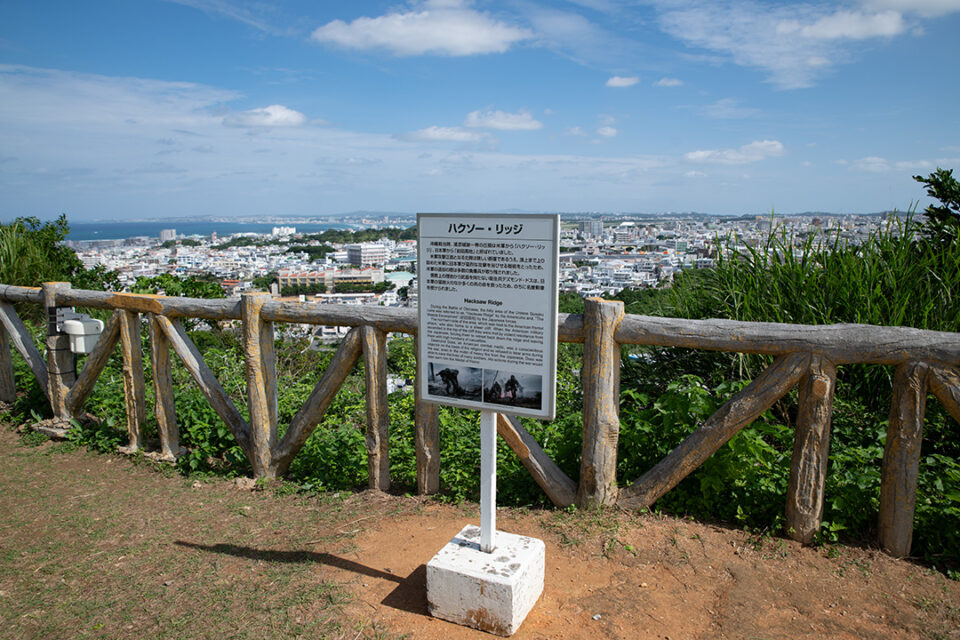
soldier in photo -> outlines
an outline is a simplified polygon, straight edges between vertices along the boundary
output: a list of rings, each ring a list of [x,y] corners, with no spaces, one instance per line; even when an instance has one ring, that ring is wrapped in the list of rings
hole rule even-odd
[[[523,393],[523,388],[515,376],[516,375],[511,375],[510,379],[504,384],[504,394],[514,400],[516,400],[518,393]]]
[[[462,395],[463,391],[458,381],[459,371],[458,369],[445,368],[438,373],[438,374],[444,383],[446,393],[449,394]]]

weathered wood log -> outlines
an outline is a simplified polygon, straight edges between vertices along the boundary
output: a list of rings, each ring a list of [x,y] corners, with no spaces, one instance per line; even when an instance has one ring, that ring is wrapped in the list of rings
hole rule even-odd
[[[522,425],[516,417],[498,413],[497,430],[499,434],[518,457],[523,465],[554,504],[559,507],[567,507],[576,501],[577,485],[556,464]]]
[[[240,303],[237,299],[217,300],[161,296],[146,294],[128,294],[72,289],[57,297],[58,303],[64,306],[81,306],[105,309],[126,308],[143,313],[155,313],[169,317],[192,317],[210,319],[241,319]],[[267,303],[263,318],[269,321],[344,326],[372,325],[386,332],[398,332],[413,334],[417,333],[417,315],[415,309],[375,309],[375,315],[371,315],[371,309],[364,308],[360,313],[354,305],[319,305],[280,301]],[[583,315],[561,313],[558,320],[559,340],[563,342],[583,343]],[[0,285],[0,301],[42,303],[42,294],[39,288]]]
[[[106,322],[94,348],[87,358],[81,371],[73,385],[67,393],[66,402],[67,408],[70,414],[75,416],[80,413],[99,376],[110,357],[120,337],[120,311],[115,311]]]
[[[291,421],[289,427],[277,447],[274,457],[278,475],[283,475],[289,468],[291,462],[323,417],[324,413],[361,355],[362,350],[359,327],[349,331],[342,341],[319,381],[304,404]]]
[[[8,302],[0,302],[0,321],[5,329],[10,341],[27,363],[46,397],[50,397],[48,385],[46,365],[42,356],[33,341],[31,334],[16,312],[12,304]]]
[[[619,301],[606,301],[599,298],[587,298],[585,302],[584,325],[584,352],[581,376],[583,392],[583,433],[580,478],[576,499],[579,507],[591,507],[616,504],[618,490],[616,478],[617,448],[619,433],[619,389],[620,347],[614,337],[618,326],[624,315],[624,304]]]
[[[558,342],[575,343],[583,343],[584,339],[584,325],[583,314],[576,314],[560,313],[558,316]]]
[[[76,378],[75,363],[75,356],[71,350],[69,337],[58,329],[56,296],[58,292],[67,291],[71,286],[69,282],[47,282],[42,285],[42,289],[47,325],[46,352],[47,376],[51,409],[55,417],[65,421],[72,417],[66,405],[66,395]]]
[[[43,303],[42,287],[22,287],[14,285],[0,284],[0,301],[11,302],[23,302],[39,304]]]
[[[73,417],[68,410],[66,403],[66,397],[69,390],[76,377],[75,364],[75,356],[70,348],[70,338],[66,335],[47,335],[46,343],[47,379],[50,391],[50,405],[55,418],[62,420],[68,420]]]
[[[284,302],[274,301],[265,304],[262,313],[264,318],[271,321],[354,327],[363,326],[372,326],[384,332],[400,332],[414,335],[417,330],[417,317],[414,309],[338,304],[307,304],[299,302]]]
[[[175,404],[170,353],[170,342],[156,318],[156,314],[147,314],[151,348],[151,359],[155,400],[155,413],[161,446],[161,461],[175,462],[180,455],[179,434]]]
[[[797,384],[807,370],[810,356],[804,353],[795,353],[780,357],[748,385],[727,402],[702,425],[673,450],[662,460],[628,488],[621,490],[619,504],[627,508],[646,508],[674,487],[742,429],[752,422]]]
[[[894,365],[909,360],[937,361],[955,365],[960,364],[960,334],[907,328],[846,324],[815,326],[718,320],[690,320],[631,315],[621,322],[614,339],[621,344],[641,344],[776,355],[801,351],[822,354],[836,364],[869,363]],[[211,300],[76,290],[57,293],[56,304],[102,308],[124,308],[140,312],[151,312],[173,317],[193,317],[211,319],[240,319],[240,300]],[[263,311],[265,320],[346,326],[372,325],[386,332],[394,331],[414,334],[417,330],[416,312],[411,309],[358,309],[351,305],[317,305],[292,302],[269,302]],[[563,342],[583,342],[583,317],[578,314],[559,314],[559,339]],[[38,302],[42,300],[36,289],[0,284],[0,300]]]
[[[386,333],[372,326],[366,325],[361,328],[361,334],[366,386],[366,444],[368,455],[368,488],[386,491],[390,489],[389,457],[389,425],[390,421],[386,382],[387,372],[386,349]]]
[[[942,405],[955,420],[960,424],[960,372],[956,368],[944,367],[932,367],[930,373],[930,388]]]
[[[415,441],[417,490],[420,495],[430,495],[439,491],[440,466],[439,420],[438,404],[423,402],[421,396],[421,368],[418,363],[416,373],[415,386]],[[415,343],[414,353],[420,353]]]
[[[252,456],[251,461],[254,477],[276,478],[276,468],[273,462],[273,453],[277,445],[277,419],[278,407],[276,361],[273,323],[262,319],[262,307],[272,297],[267,293],[245,293],[241,297],[249,413],[250,419]]]
[[[122,369],[127,427],[129,439],[128,445],[119,449],[124,453],[133,453],[143,448],[143,429],[146,423],[145,404],[145,388],[140,327],[140,314],[134,311],[120,310],[120,338],[123,361]]]
[[[892,401],[881,473],[881,483],[878,522],[878,535],[881,548],[889,554],[899,558],[909,555],[912,543],[913,526],[926,399],[929,386],[928,366],[921,362],[911,362],[900,365],[895,372]]]
[[[249,426],[203,359],[198,349],[186,333],[179,321],[170,319],[160,315],[155,315],[155,319],[169,340],[170,344],[194,379],[212,407],[229,429],[246,455],[250,458],[250,431]]]
[[[838,365],[856,363],[896,365],[909,360],[938,361],[955,365],[960,363],[960,334],[901,327],[888,327],[854,324],[840,324],[816,326],[774,323],[744,322],[728,320],[691,320],[630,315],[621,323],[615,339],[622,344],[640,344],[774,355],[782,355],[800,351],[823,355]]]
[[[0,401],[7,403],[13,403],[16,399],[16,391],[14,371],[10,348],[10,339],[7,330],[2,326],[0,326]]]
[[[206,299],[139,294],[77,290],[57,292],[56,302],[62,306],[78,306],[108,309],[124,309],[141,313],[152,313],[170,318],[178,318],[185,317],[220,320],[241,318],[240,301],[236,299]]]
[[[821,525],[824,503],[824,490],[828,463],[833,397],[836,384],[836,366],[822,356],[811,356],[809,369],[799,383],[799,410],[796,423],[794,446],[787,493],[786,520],[788,536],[804,544],[811,544]]]

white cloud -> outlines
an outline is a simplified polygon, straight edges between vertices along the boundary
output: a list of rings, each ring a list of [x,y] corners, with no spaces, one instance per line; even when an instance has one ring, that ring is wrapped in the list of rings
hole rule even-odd
[[[856,169],[869,172],[885,172],[890,170],[890,164],[885,158],[873,156],[862,158],[856,161],[853,166]]]
[[[740,106],[738,100],[731,98],[723,98],[701,109],[701,111],[706,117],[717,119],[736,119],[753,117],[759,113],[758,109]]]
[[[266,107],[228,114],[224,119],[224,124],[228,126],[245,127],[296,127],[305,124],[307,120],[304,114],[281,105],[271,105]]]
[[[592,67],[612,67],[623,66],[630,63],[632,58],[631,54],[635,48],[635,43],[600,27],[579,12],[558,10],[552,7],[548,8],[546,4],[518,3],[520,10],[524,11],[526,19],[535,31],[537,43],[581,64]]]
[[[441,141],[464,142],[478,142],[484,140],[489,134],[467,131],[459,127],[446,127],[432,126],[400,136],[404,139],[419,141]]]
[[[613,127],[609,126],[603,126],[597,129],[597,134],[603,137],[610,138],[615,137],[618,133],[617,129]]]
[[[568,128],[565,132],[569,135],[584,137],[588,135],[582,127],[578,126],[574,126]]]
[[[684,156],[688,161],[731,165],[753,163],[772,157],[781,156],[784,152],[784,146],[777,140],[761,140],[752,142],[735,149],[696,150],[688,153]]]
[[[851,10],[810,3],[789,4],[763,3],[756,0],[719,0],[715,2],[680,5],[670,2],[660,2],[660,25],[664,31],[690,46],[726,55],[736,64],[763,70],[772,82],[783,88],[798,88],[811,86],[820,74],[851,57],[853,43],[877,37],[890,37],[909,32],[911,25],[898,11]]]
[[[784,20],[777,25],[777,34],[788,35],[798,34],[806,38],[831,40],[838,39],[848,39],[859,40],[876,37],[886,37],[898,35],[906,31],[907,27],[902,15],[895,11],[887,11],[873,14],[845,11],[838,11],[834,14],[823,16],[810,23],[804,24],[799,20]]]
[[[960,11],[960,0],[861,0],[861,4],[866,8],[872,10],[892,10],[904,13],[914,13],[926,17],[931,17],[943,15]]]
[[[668,77],[663,77],[653,84],[654,86],[663,87],[676,87],[683,86],[684,82],[680,79]]]
[[[633,86],[639,82],[639,78],[635,76],[628,77],[612,76],[606,82],[605,87],[622,88]]]
[[[477,128],[484,128],[498,130],[536,130],[542,128],[543,124],[532,117],[529,112],[523,111],[516,113],[509,113],[498,110],[489,110],[483,111],[477,110],[468,114],[464,123],[466,127]]]
[[[691,178],[696,178],[705,177],[708,175],[701,171],[695,170],[691,170],[682,174],[686,177]]]
[[[485,13],[467,8],[467,4],[459,0],[434,0],[424,3],[422,10],[395,11],[378,17],[360,17],[349,23],[337,19],[316,29],[310,37],[315,41],[358,50],[385,49],[399,56],[411,56],[427,54],[461,56],[505,52],[515,43],[532,38],[534,34],[527,29],[511,25],[496,19]]]
[[[926,160],[912,161],[902,161],[890,162],[886,158],[874,156],[869,156],[859,159],[851,166],[856,170],[872,173],[880,173],[893,172],[900,173],[933,170],[934,164]]]
[[[897,172],[920,172],[931,171],[935,168],[932,162],[924,160],[919,160],[915,161],[899,161],[894,164],[894,167]]]
[[[194,8],[209,14],[218,15],[238,21],[256,29],[275,35],[283,35],[284,31],[272,25],[258,13],[270,13],[269,9],[264,11],[265,5],[258,3],[252,4],[248,7],[241,6],[237,3],[223,0],[168,0],[174,3]]]

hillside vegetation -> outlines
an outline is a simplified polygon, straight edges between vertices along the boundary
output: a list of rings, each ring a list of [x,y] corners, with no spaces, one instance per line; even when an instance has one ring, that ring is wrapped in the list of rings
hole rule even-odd
[[[773,236],[768,245],[719,257],[716,268],[680,275],[671,289],[622,292],[627,313],[814,324],[852,322],[960,332],[960,190],[950,171],[940,171],[920,179],[942,204],[928,208],[925,219],[894,224],[859,246],[846,246],[837,235],[812,236],[794,253],[791,237]],[[624,350],[620,415],[621,423],[618,477],[626,484],[650,468],[760,371],[767,362],[761,357],[671,349],[631,347]],[[782,526],[797,400],[794,392],[757,420],[654,506],[666,512],[737,523],[754,530],[777,532]],[[846,366],[839,369],[822,540],[870,539],[873,534],[893,370],[877,366]],[[913,552],[956,577],[960,561],[960,428],[932,398],[927,405]],[[290,486],[306,491],[359,488],[366,485],[364,376],[360,362],[289,471]],[[242,475],[250,470],[242,452],[181,365],[175,365],[174,376],[181,441],[191,452],[176,464],[183,473]],[[524,424],[566,473],[577,478],[582,431],[581,345],[564,345],[558,356],[558,419],[548,423],[525,419]],[[475,412],[440,408],[442,500],[476,500],[479,494],[479,436]],[[314,387],[333,352],[308,350],[302,341],[288,340],[277,342],[281,426],[287,424]],[[121,361],[117,353],[100,378],[115,383],[98,385],[86,409],[104,420],[100,424],[74,428],[73,439],[101,451],[112,451],[125,440]],[[244,412],[245,377],[240,336],[215,327],[191,332],[210,367]],[[390,472],[396,486],[411,491],[415,488],[413,393],[391,395]],[[498,502],[515,505],[543,505],[547,500],[510,450],[499,444]],[[45,411],[42,394],[17,357],[17,388],[26,391],[13,409],[15,419],[25,422]],[[415,363],[412,339],[399,337],[390,342],[389,367],[396,375],[413,380]],[[37,279],[0,270],[10,284],[35,284]],[[579,298],[562,296],[562,310],[578,311]],[[72,279],[78,287],[89,274],[51,276]],[[13,235],[0,228],[0,243]],[[153,404],[148,383],[148,416]]]

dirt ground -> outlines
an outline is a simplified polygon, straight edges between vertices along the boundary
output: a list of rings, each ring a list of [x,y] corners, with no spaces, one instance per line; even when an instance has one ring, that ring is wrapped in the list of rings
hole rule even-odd
[[[377,494],[307,496],[244,490],[225,480],[200,481],[158,471],[152,463],[100,455],[49,442],[28,448],[7,426],[0,426],[0,638],[187,638],[494,638],[426,615],[425,563],[466,524],[479,523],[476,505],[451,506],[424,499]],[[503,509],[498,512],[498,528],[546,541],[545,591],[515,639],[862,638],[960,638],[960,584],[918,564],[890,558],[873,549],[842,546],[806,548],[789,541],[692,521],[651,515]]]

